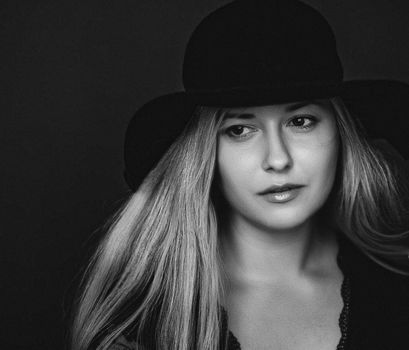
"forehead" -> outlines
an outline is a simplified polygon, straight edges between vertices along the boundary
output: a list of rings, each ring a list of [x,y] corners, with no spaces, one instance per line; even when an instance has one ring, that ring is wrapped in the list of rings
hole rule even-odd
[[[323,111],[332,114],[333,110],[330,101],[327,99],[318,99],[314,100],[308,100],[300,101],[278,104],[258,106],[239,107],[223,108],[224,115],[224,119],[236,118],[245,119],[250,119],[259,116],[270,115],[276,113],[283,114],[287,114],[301,109],[305,109]]]

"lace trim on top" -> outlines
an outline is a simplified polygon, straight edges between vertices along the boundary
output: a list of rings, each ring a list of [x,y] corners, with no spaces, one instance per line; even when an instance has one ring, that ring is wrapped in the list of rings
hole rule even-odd
[[[351,300],[351,284],[350,279],[345,262],[345,251],[344,244],[343,240],[342,233],[337,234],[337,240],[339,247],[337,257],[337,263],[339,267],[343,274],[343,280],[341,288],[341,295],[343,302],[343,307],[339,319],[339,326],[341,333],[341,337],[336,349],[337,350],[346,350],[347,342],[349,338],[348,336],[349,330],[349,322],[351,315],[351,308],[350,304]]]
[[[349,322],[351,310],[350,304],[351,296],[351,285],[349,276],[346,273],[346,268],[344,262],[344,255],[342,249],[342,243],[340,238],[338,238],[339,247],[337,257],[337,263],[339,267],[343,274],[343,279],[340,292],[343,302],[343,306],[339,318],[338,322],[341,333],[340,339],[336,348],[336,350],[347,350],[346,346],[348,337],[349,329]],[[238,340],[234,334],[229,330],[228,332],[227,350],[241,350],[241,346]],[[226,324],[227,322],[227,311],[224,310],[224,315],[226,318]]]
[[[344,277],[341,289],[341,294],[343,301],[343,307],[339,319],[339,327],[341,331],[341,337],[337,346],[336,350],[346,350],[347,337],[348,331],[348,324],[349,324],[348,320],[350,316],[350,284],[349,277]]]

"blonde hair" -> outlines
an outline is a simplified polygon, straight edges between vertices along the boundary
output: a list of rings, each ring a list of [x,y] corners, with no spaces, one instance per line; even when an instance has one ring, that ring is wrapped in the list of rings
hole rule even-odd
[[[405,182],[399,182],[399,177],[404,169],[396,163],[405,162],[397,154],[395,159],[391,159],[376,143],[367,136],[364,129],[350,113],[340,98],[332,98],[331,101],[337,117],[336,119],[341,141],[341,170],[337,196],[331,217],[336,220],[339,229],[369,257],[384,267],[396,272],[407,274],[408,262],[408,240],[409,236],[408,225],[409,212],[404,201],[405,198],[409,198],[409,191]]]
[[[198,108],[195,115],[178,140],[174,143],[138,189],[115,217],[107,235],[93,258],[73,328],[73,349],[88,349],[94,346],[106,350],[114,339],[136,325],[136,334],[140,335],[139,343],[149,343],[151,335],[143,336],[153,327],[154,344],[148,348],[171,349],[215,349],[219,339],[220,315],[218,311],[219,293],[217,243],[217,222],[210,196],[215,164],[218,121],[217,108]]]
[[[137,335],[136,341],[153,349],[188,350],[192,349],[215,350],[219,348],[221,323],[220,302],[223,289],[218,248],[218,223],[216,193],[212,187],[216,161],[217,133],[223,115],[218,108],[198,107],[189,124],[137,190],[113,217],[107,234],[94,256],[86,272],[82,294],[79,299],[71,334],[73,350],[97,349],[106,350],[120,334],[131,333]],[[329,205],[334,224],[371,258],[392,271],[403,271],[395,267],[396,261],[409,252],[401,243],[409,234],[400,230],[404,214],[399,187],[392,169],[355,123],[341,99],[335,98],[331,100],[335,111],[341,142],[340,167]]]

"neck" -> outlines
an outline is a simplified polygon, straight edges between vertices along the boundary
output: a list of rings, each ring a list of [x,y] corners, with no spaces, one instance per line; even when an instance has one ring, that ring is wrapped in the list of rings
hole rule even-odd
[[[224,269],[229,279],[240,282],[259,283],[267,283],[285,279],[286,280],[299,277],[304,277],[326,265],[335,254],[328,254],[328,247],[334,247],[334,235],[317,227],[312,219],[294,228],[283,230],[272,230],[255,227],[243,220],[235,219],[230,222],[221,235],[221,252]]]

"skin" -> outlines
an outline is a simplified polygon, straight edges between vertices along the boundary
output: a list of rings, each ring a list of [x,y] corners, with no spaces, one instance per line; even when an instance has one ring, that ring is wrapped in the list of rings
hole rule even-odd
[[[329,101],[317,100],[275,105],[225,109],[230,117],[224,120],[219,130],[217,156],[217,180],[219,188],[227,203],[221,242],[222,264],[225,271],[227,289],[225,302],[229,316],[229,327],[238,338],[244,349],[267,349],[274,345],[274,349],[334,349],[339,339],[338,317],[343,305],[339,292],[343,276],[336,263],[337,245],[334,233],[319,223],[314,216],[325,203],[334,184],[339,148],[339,137],[336,124],[335,114]],[[297,197],[287,203],[271,203],[258,193],[269,187],[285,183],[292,183],[304,185]]]

